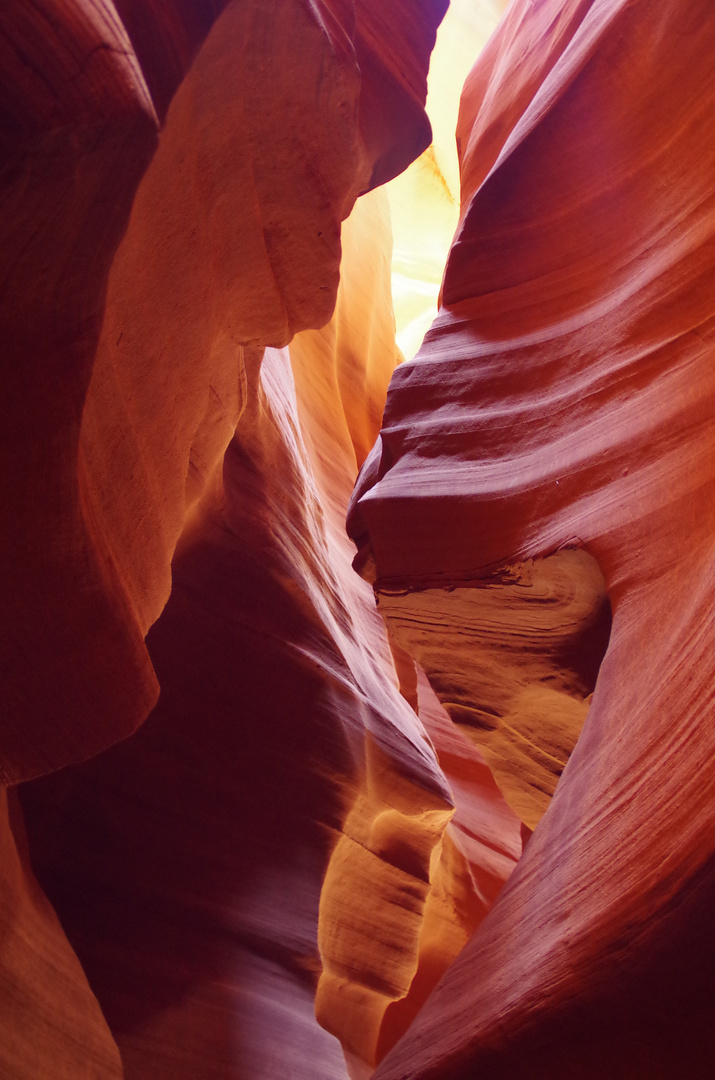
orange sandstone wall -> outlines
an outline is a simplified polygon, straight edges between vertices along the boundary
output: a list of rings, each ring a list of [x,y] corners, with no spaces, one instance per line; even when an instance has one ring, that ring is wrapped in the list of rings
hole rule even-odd
[[[473,738],[517,728],[545,751],[553,735],[514,699],[485,698],[490,671],[462,673],[466,657],[455,643],[453,663],[428,637],[430,620],[457,638],[463,628],[489,650],[509,625],[510,592],[524,570],[585,552],[599,567],[614,620],[584,645],[593,676],[608,641],[585,724],[548,809],[502,894],[405,1036],[374,1074],[381,1080],[448,1080],[507,1077],[660,1080],[710,1076],[713,1049],[713,750],[713,471],[715,208],[713,139],[715,23],[706,0],[673,5],[662,0],[528,3],[515,0],[465,85],[458,129],[462,174],[461,219],[444,276],[441,311],[415,360],[398,368],[391,384],[381,437],[364,468],[351,514],[351,527],[404,645],[421,651],[426,670]],[[542,688],[589,696],[565,655]],[[514,689],[532,644],[500,639]],[[484,589],[495,602],[492,616],[484,605]]]
[[[291,1075],[308,1077],[345,1075],[340,1044],[315,1022],[314,997],[320,972],[319,1017],[359,1056],[368,1057],[363,1024],[379,1024],[389,1002],[407,990],[417,962],[419,928],[429,888],[429,858],[452,812],[451,795],[418,719],[400,693],[371,589],[350,570],[351,545],[340,527],[357,467],[349,423],[340,409],[340,383],[350,359],[337,350],[343,320],[372,339],[371,377],[383,391],[396,357],[383,272],[369,289],[369,272],[345,275],[335,317],[324,331],[301,334],[288,349],[249,356],[246,405],[221,467],[212,474],[181,539],[174,561],[172,597],[147,639],[162,690],[158,705],[136,735],[92,761],[25,786],[23,796],[35,865],[87,973],[121,1052],[126,1077],[174,1078]],[[372,196],[359,203],[346,234],[345,262],[359,252],[366,231],[389,241],[382,199]],[[381,976],[389,989],[365,1006],[365,980]],[[346,1016],[335,982],[354,994]],[[382,949],[375,949],[375,937],[387,931]]]
[[[172,597],[148,637],[149,652],[163,690],[158,705],[137,734],[94,760],[24,786],[23,798],[35,865],[84,967],[117,1042],[127,1077],[267,1077],[284,1070],[305,1078],[347,1076],[341,1045],[315,1022],[341,1039],[352,1077],[366,1075],[405,1030],[440,976],[484,916],[522,850],[518,819],[506,808],[485,765],[465,740],[460,741],[425,682],[419,687],[420,710],[433,743],[400,690],[371,588],[351,571],[352,546],[342,527],[362,445],[377,434],[377,408],[397,359],[389,291],[389,218],[382,192],[361,198],[344,229],[343,273],[335,315],[323,330],[299,333],[287,349],[247,354],[246,405],[221,468],[213,472],[185,528],[174,559]],[[444,772],[460,793],[454,821],[452,797]]]
[[[397,174],[430,140],[423,105],[428,57],[445,4],[324,1],[42,0],[31,9],[12,0],[0,12],[3,130],[4,507],[3,715],[0,778],[5,788],[0,819],[0,1072],[13,1080],[37,1077],[178,1080],[272,1077],[410,1080],[489,1078],[706,1080],[713,1057],[712,539],[713,148],[713,24],[707,0],[514,0],[466,84],[458,127],[462,187],[460,221],[443,280],[441,311],[416,360],[396,368],[379,437],[381,403],[398,357],[389,294],[389,220],[381,193],[357,196]],[[358,467],[363,466],[349,522],[359,548],[356,577],[343,522]]]
[[[314,1023],[317,905],[325,864],[365,771],[367,728],[415,797],[450,813],[450,795],[430,747],[402,696],[367,589],[330,564],[323,512],[302,434],[288,354],[278,351],[260,374],[263,346],[284,346],[297,331],[329,321],[339,285],[340,225],[359,193],[404,167],[430,140],[422,106],[428,57],[444,4],[410,5],[410,22],[397,4],[389,49],[379,48],[378,13],[364,3],[152,3],[45,0],[31,8],[11,0],[0,14],[3,125],[2,310],[4,369],[3,713],[0,780],[11,785],[86,759],[138,729],[162,692],[160,707],[135,743],[22,789],[32,834],[27,850],[18,813],[3,827],[0,1062],[7,1077],[112,1077],[126,1075],[192,1076],[209,1067],[219,1076],[274,1075],[302,1057],[306,1076],[342,1074],[339,1046]],[[337,382],[343,389],[351,452],[364,455],[375,436],[395,343],[379,321],[345,326]],[[29,869],[31,861],[61,915],[71,946]],[[171,598],[146,650],[143,638]],[[348,459],[344,503],[356,472]],[[390,87],[390,108],[374,110]]]
[[[429,52],[444,5],[421,5],[409,32],[359,66],[380,32],[368,5],[275,0],[271,3],[121,4],[133,42],[110,1],[85,6],[81,0],[42,0],[32,20],[15,0],[3,8],[5,172],[3,341],[8,359],[6,505],[14,507],[5,550],[7,577],[14,581],[4,622],[8,662],[7,713],[0,776],[13,783],[89,755],[135,729],[156,699],[157,686],[142,640],[168,597],[171,559],[186,509],[200,494],[202,478],[226,448],[242,406],[243,346],[284,345],[297,330],[327,322],[334,307],[340,256],[339,227],[360,192],[404,166],[429,140],[423,108]],[[375,118],[368,102],[390,78],[397,88],[389,114]],[[42,648],[45,678],[35,678],[37,649]],[[156,152],[158,116],[166,117]]]

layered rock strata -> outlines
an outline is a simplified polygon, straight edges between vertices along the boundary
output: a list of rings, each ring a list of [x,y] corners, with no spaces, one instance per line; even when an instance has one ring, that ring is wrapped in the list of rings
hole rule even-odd
[[[345,420],[320,450],[326,469],[338,472],[322,495],[300,427],[322,422],[299,410],[287,352],[275,351],[262,371],[261,352],[331,318],[339,280],[340,226],[360,192],[401,170],[430,140],[423,105],[428,54],[445,4],[393,5],[388,38],[379,11],[366,4],[281,2],[146,4],[44,0],[30,12],[13,2],[0,15],[3,56],[4,344],[7,352],[3,482],[9,515],[3,552],[5,705],[0,775],[8,785],[84,760],[137,729],[162,692],[161,704],[135,743],[22,789],[30,827],[29,851],[16,808],[12,828],[3,827],[3,922],[0,1033],[4,1074],[19,1078],[167,1075],[267,1076],[303,1067],[306,1076],[342,1074],[339,1045],[314,1022],[318,901],[327,859],[367,775],[367,737],[398,776],[411,812],[451,815],[450,792],[416,718],[402,697],[369,591],[348,572],[349,542],[326,539],[326,520],[342,516],[358,463],[374,439],[395,348],[384,278],[387,255],[377,253],[381,313],[331,322],[324,353],[314,341],[303,347],[305,369],[321,372],[300,394],[342,385]],[[30,871],[30,855],[84,970]],[[146,649],[143,638],[163,609],[170,602]]]
[[[340,327],[356,326],[373,344],[363,382],[383,393],[396,358],[384,266],[382,274],[346,277],[335,317],[326,329],[294,339],[295,378],[288,349],[251,354],[244,412],[221,468],[213,473],[185,529],[174,561],[172,597],[147,641],[163,689],[160,702],[137,735],[95,760],[24,787],[24,799],[35,862],[87,973],[119,1046],[126,1075],[167,1077],[273,1075],[276,1068],[311,1077],[344,1075],[340,1046],[315,1024],[313,999],[320,970],[319,1015],[357,1057],[369,1059],[363,1028],[370,1021],[378,1027],[389,1003],[407,992],[415,969],[432,852],[452,812],[450,792],[414,713],[400,693],[370,589],[350,571],[351,546],[341,526],[357,463],[355,445],[370,431],[366,408],[356,426],[342,405],[341,383],[361,376]],[[346,231],[346,260],[371,231],[374,244],[387,225],[383,204],[365,201]],[[366,985],[380,980],[387,989],[366,1007]]]
[[[443,281],[442,309],[415,361],[399,367],[392,381],[381,437],[363,471],[350,521],[366,570],[386,594],[403,641],[439,668],[438,691],[448,677],[473,713],[482,703],[463,678],[467,656],[455,642],[453,663],[424,633],[430,618],[456,638],[466,621],[463,589],[479,599],[469,624],[484,640],[484,589],[528,566],[545,570],[562,551],[585,552],[599,566],[614,618],[584,728],[547,810],[502,895],[404,1037],[375,1073],[379,1080],[532,1077],[667,1079],[709,1076],[713,1047],[713,852],[712,539],[715,514],[712,425],[715,255],[712,122],[715,88],[711,62],[715,31],[708,4],[697,0],[674,6],[661,0],[513,3],[466,83],[458,128],[462,173],[462,215]],[[506,669],[519,660],[519,648],[504,639]],[[504,632],[495,593],[494,633]]]
[[[498,1077],[670,1080],[709,1078],[713,1051],[712,571],[713,112],[715,32],[707,0],[515,0],[466,85],[458,129],[462,174],[462,215],[443,281],[442,310],[416,361],[396,369],[380,441],[365,463],[350,517],[362,571],[375,586],[391,639],[385,636],[367,583],[352,575],[342,522],[354,477],[376,435],[385,387],[397,357],[386,285],[389,258],[384,203],[370,196],[346,225],[339,298],[340,226],[359,193],[396,173],[430,138],[422,109],[427,58],[444,3],[168,2],[47,0],[3,6],[3,340],[6,348],[4,698],[0,775],[4,787],[47,773],[22,787],[2,800],[0,818],[0,1072],[12,1078],[366,1077],[420,1080]],[[474,745],[481,745],[529,841],[518,868],[498,895],[521,851],[520,824]]]
[[[445,5],[421,5],[405,34],[393,34],[389,51],[374,45],[381,33],[369,6],[277,0],[272,3],[120,4],[131,38],[110,1],[86,6],[79,0],[42,0],[32,19],[13,1],[3,11],[5,144],[5,346],[9,359],[6,504],[16,507],[6,548],[8,577],[17,583],[8,600],[6,653],[11,657],[1,775],[9,784],[93,753],[137,727],[157,697],[157,687],[141,640],[168,597],[170,562],[187,507],[198,497],[201,474],[221,457],[241,410],[242,346],[284,345],[297,330],[327,322],[334,307],[340,257],[339,227],[360,192],[404,167],[430,140],[423,108],[430,46]],[[376,116],[369,104],[387,81],[394,87],[390,111]],[[42,642],[46,678],[37,680],[33,657]],[[156,154],[158,115],[166,118]],[[77,627],[75,637],[60,632],[69,621]],[[32,517],[42,507],[42,528]]]
[[[88,975],[119,1046],[126,1077],[254,1076],[272,1076],[276,1068],[311,1077],[344,1075],[340,1045],[316,1026],[313,997],[321,1023],[342,1040],[353,1076],[369,1071],[397,1038],[493,900],[520,851],[519,823],[504,807],[485,767],[462,747],[463,817],[442,837],[453,810],[451,792],[415,712],[401,695],[370,588],[349,569],[353,550],[342,525],[361,450],[378,429],[376,403],[384,393],[396,356],[388,283],[389,227],[384,201],[373,196],[360,202],[344,231],[345,271],[334,318],[324,330],[297,335],[289,349],[248,356],[247,404],[220,470],[213,473],[185,528],[174,562],[172,597],[147,641],[163,689],[159,704],[136,736],[95,760],[25,787],[23,795],[35,862]],[[365,408],[358,410],[357,383],[363,386]],[[369,234],[371,261],[360,261]]]
[[[379,608],[394,638],[420,663],[451,719],[470,735],[483,753],[505,797],[529,831],[534,829],[544,814],[581,731],[610,633],[610,609],[602,576],[594,558],[581,549],[566,548],[543,559],[516,564],[477,583],[416,591],[378,589]]]

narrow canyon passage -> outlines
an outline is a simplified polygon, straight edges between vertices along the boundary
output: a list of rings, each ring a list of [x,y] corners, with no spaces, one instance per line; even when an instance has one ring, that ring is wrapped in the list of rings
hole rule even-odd
[[[0,729],[0,1077],[27,1080],[710,1080],[715,1044],[713,640],[715,221],[715,23],[707,0],[453,0],[336,0],[11,0],[0,10],[3,390],[3,712]]]

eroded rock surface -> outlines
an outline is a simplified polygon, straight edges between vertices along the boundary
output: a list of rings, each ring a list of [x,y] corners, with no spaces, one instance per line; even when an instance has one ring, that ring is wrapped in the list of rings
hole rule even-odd
[[[400,623],[423,603],[415,589],[473,588],[498,570],[545,558],[563,547],[586,550],[599,565],[613,612],[613,629],[584,728],[549,807],[494,909],[445,976],[406,1036],[377,1070],[379,1080],[532,1077],[664,1079],[708,1076],[713,1047],[711,974],[715,948],[709,909],[713,902],[712,541],[715,507],[713,476],[714,203],[712,121],[715,87],[710,61],[714,29],[707,3],[598,3],[514,3],[466,83],[458,131],[462,161],[462,213],[443,283],[443,308],[415,361],[401,366],[393,378],[380,442],[364,467],[351,527],[364,546],[361,563],[385,592],[406,592]]]
[[[9,671],[1,777],[14,783],[90,755],[137,728],[157,698],[157,686],[142,640],[170,593],[170,563],[186,509],[200,494],[202,477],[221,458],[242,408],[243,346],[284,345],[297,330],[326,323],[335,304],[340,256],[340,225],[360,192],[405,166],[430,140],[423,107],[429,52],[444,5],[424,5],[385,48],[369,4],[271,2],[140,5],[43,0],[31,16],[13,1],[3,11],[6,168],[3,173],[5,243],[4,346],[9,357],[6,505],[15,507],[4,553],[11,589],[6,618]],[[386,81],[396,85],[390,108],[376,116],[372,107]],[[36,678],[38,648],[45,658],[45,678]],[[165,119],[156,154],[158,115]]]
[[[213,1077],[274,1075],[277,1069],[308,1077],[345,1075],[341,1045],[316,1024],[340,1037],[353,1076],[365,1075],[394,1044],[492,903],[522,849],[518,819],[507,810],[482,759],[457,735],[424,680],[415,699],[433,743],[400,689],[371,588],[350,569],[353,551],[342,522],[363,449],[377,433],[380,402],[397,358],[389,294],[389,222],[384,198],[376,194],[360,200],[344,231],[344,270],[335,314],[326,328],[297,335],[289,349],[247,353],[246,405],[220,470],[213,470],[184,530],[174,561],[172,597],[147,641],[162,688],[160,703],[133,738],[90,762],[25,786],[23,796],[35,864],[89,977],[121,1052],[126,1077]],[[461,792],[455,811],[445,773]]]
[[[713,334],[715,30],[708,0],[514,0],[466,85],[459,122],[461,217],[442,285],[442,309],[416,361],[397,368],[376,449],[383,394],[398,358],[388,292],[389,228],[382,198],[355,199],[402,169],[430,140],[423,108],[428,57],[445,3],[326,0],[10,1],[0,11],[3,227],[4,463],[2,784],[22,786],[27,838],[14,792],[0,814],[0,1071],[12,1078],[356,1080],[455,1079],[709,1080],[713,1054],[713,726],[712,722]],[[342,525],[359,466],[364,467],[349,519],[363,575],[377,588],[389,641]]]
[[[469,586],[404,592],[377,590],[379,608],[393,636],[421,665],[453,722],[462,726],[481,749],[508,802],[527,827],[533,831],[546,809],[582,729],[610,632],[610,609],[602,576],[594,557],[579,549],[566,549],[541,559],[515,565]]]
[[[450,789],[423,727],[399,688],[383,626],[369,586],[354,574],[343,521],[361,450],[377,435],[378,407],[397,357],[387,283],[390,230],[384,200],[377,193],[360,201],[345,231],[345,271],[335,314],[325,329],[300,333],[286,350],[246,351],[246,404],[221,466],[211,472],[184,528],[173,562],[172,596],[146,641],[163,690],[158,705],[136,735],[96,759],[25,786],[23,796],[35,866],[86,971],[118,1045],[127,1077],[179,1077],[273,1076],[278,1071],[307,1077],[346,1075],[341,1046],[316,1020],[341,1039],[355,1070],[370,1069],[405,1023],[386,1012],[410,991],[417,970],[428,991],[489,906],[477,889],[469,858],[484,871],[478,839],[441,839],[454,808]],[[501,886],[521,848],[517,821],[503,809],[487,889]],[[454,933],[450,904],[459,881],[464,911]],[[371,258],[363,262],[367,234],[372,236]],[[425,995],[406,1008],[410,1020]]]
[[[341,1075],[339,1045],[318,1027],[313,1016],[318,895],[332,840],[364,771],[365,716],[376,714],[389,757],[449,813],[449,792],[416,720],[401,696],[376,614],[366,614],[378,660],[357,639],[352,593],[371,594],[359,582],[346,601],[323,534],[323,514],[302,437],[287,354],[279,353],[260,375],[261,351],[330,319],[338,289],[341,225],[359,194],[405,166],[430,140],[423,107],[429,51],[445,4],[393,5],[390,41],[385,45],[371,5],[287,0],[223,3],[46,0],[30,6],[11,1],[1,12],[3,191],[4,500],[3,715],[0,780],[11,785],[86,759],[137,730],[162,692],[162,703],[141,743],[25,791],[32,814],[32,863],[51,892],[121,1050],[125,1075],[193,1076],[209,1067],[220,1077],[285,1073],[303,1053],[307,1075]],[[8,1077],[120,1075],[118,1052],[81,969],[10,830],[4,829],[2,953],[0,1035]],[[363,396],[345,393],[352,458],[342,512],[357,464],[374,439],[395,349],[376,317],[351,328],[356,355],[343,348],[342,384],[365,382]],[[170,597],[172,557],[181,536],[172,609],[149,654],[143,639]],[[264,710],[274,735],[252,728],[259,749],[237,745]],[[341,713],[345,694],[358,714],[354,748]],[[335,624],[354,644],[347,660],[331,636]],[[304,730],[292,726],[294,700],[307,714]],[[271,531],[271,495],[286,546]],[[246,695],[235,659],[245,647]],[[221,485],[221,463],[228,445],[227,491]],[[256,849],[274,847],[266,870]],[[355,358],[375,338],[375,356]]]

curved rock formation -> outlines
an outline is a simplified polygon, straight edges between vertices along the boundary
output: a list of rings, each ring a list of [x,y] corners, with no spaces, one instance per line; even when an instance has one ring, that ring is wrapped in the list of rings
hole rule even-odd
[[[377,590],[379,608],[393,636],[422,666],[450,717],[475,739],[511,807],[531,831],[547,809],[557,783],[580,734],[610,631],[610,610],[601,573],[594,559],[582,550],[566,548],[546,558],[515,565],[469,586],[396,592]]]
[[[3,594],[0,645],[3,672],[0,753],[0,785],[51,769],[112,740],[128,721],[112,713],[112,697],[122,698],[122,677],[140,664],[133,642],[119,642],[111,653],[98,648],[97,635],[112,608],[99,568],[86,556],[76,463],[80,420],[100,329],[109,266],[126,223],[136,186],[156,145],[157,118],[132,46],[110,3],[41,1],[31,6],[9,0],[0,11],[2,196],[0,316],[4,354],[1,495],[4,517],[1,563]],[[50,1075],[68,1080],[118,1080],[122,1071],[117,1050],[81,967],[30,870],[20,813],[10,792],[11,820],[6,813],[7,794],[2,791],[0,880],[0,1074],[16,1080]],[[98,699],[107,707],[102,730],[97,724],[87,740],[83,711],[92,712]]]
[[[405,1037],[377,1070],[378,1080],[455,1080],[472,1076],[652,1080],[709,1076],[713,1049],[713,856],[712,539],[715,511],[712,426],[715,244],[712,134],[714,25],[706,2],[690,0],[676,8],[663,0],[513,3],[466,84],[458,132],[462,162],[462,216],[443,282],[443,307],[416,360],[400,367],[393,378],[380,441],[364,468],[350,524],[363,545],[361,563],[393,597],[390,617],[406,623],[423,590],[477,589],[494,575],[566,548],[587,551],[600,566],[614,615],[612,631],[585,726],[550,805],[499,901],[446,975]]]
[[[119,1041],[127,1074],[151,1064],[173,1078],[211,1053],[219,1075],[275,1075],[270,1041],[257,1035],[285,1025],[281,1054],[309,1040],[330,1075],[338,1075],[337,1048],[312,1017],[318,892],[332,828],[341,824],[342,777],[360,774],[343,737],[334,672],[315,674],[310,650],[316,618],[345,619],[321,542],[321,515],[305,454],[290,441],[299,427],[285,356],[259,392],[260,352],[330,318],[338,284],[340,225],[359,193],[404,167],[430,140],[423,104],[428,56],[444,4],[394,5],[389,46],[384,43],[371,5],[312,0],[164,2],[43,0],[29,7],[11,0],[0,13],[3,131],[3,342],[6,347],[3,494],[8,519],[3,547],[3,721],[0,780],[9,785],[84,760],[137,729],[157,699],[157,674],[142,639],[170,596],[172,555],[184,532],[175,601],[154,650],[166,675],[163,704],[143,743],[24,792],[33,820],[33,863],[51,890]],[[306,639],[293,665],[266,645],[262,666],[246,659],[254,683],[281,672],[265,708],[271,721],[288,726],[291,676],[299,701],[326,696],[311,723],[335,721],[338,732],[317,763],[303,742],[307,783],[318,774],[315,813],[287,797],[292,759],[270,774],[286,803],[276,816],[267,796],[210,797],[207,760],[194,762],[193,796],[208,801],[194,831],[178,813],[197,730],[188,662],[202,618],[207,625],[206,665],[234,655],[257,632],[238,631],[222,655],[215,645],[227,610],[220,586],[212,619],[199,600],[195,626],[184,620],[191,579],[226,570],[216,473],[242,412],[245,427],[226,464],[234,485],[264,477],[264,495],[234,511],[239,521],[282,478],[272,473],[271,453],[297,463],[278,513],[293,546],[266,569],[266,597],[258,598],[253,563],[238,540],[228,559],[234,590],[248,583],[249,620],[268,603],[271,574],[281,574],[272,638],[288,641],[295,616]],[[1,999],[16,1006],[0,1014],[1,1061],[9,1077],[118,1076],[118,1054],[81,970],[10,831],[4,830]],[[255,926],[261,871],[250,853],[278,820],[287,822],[286,840],[273,854],[276,865],[304,826],[310,917],[295,916],[295,935]],[[392,753],[399,762],[412,751],[414,773],[446,807],[448,793],[432,755],[402,699],[383,643],[381,668],[368,687],[383,686],[385,729],[404,728]],[[248,929],[227,932],[225,918],[197,916],[191,886],[177,887],[177,872],[207,877],[197,892],[208,906],[240,886],[244,860],[250,871]],[[361,405],[348,401],[351,430],[363,454],[374,439],[387,372],[377,358]],[[209,842],[223,828],[234,842],[230,875]],[[258,783],[266,758],[248,753],[241,777]],[[291,983],[290,995],[271,1012],[273,977]],[[215,717],[216,731],[237,708],[235,685]],[[271,547],[270,515],[252,523],[257,537]],[[160,822],[139,839],[142,807]],[[230,747],[213,742],[218,779]],[[308,507],[293,535],[290,515],[306,498]],[[267,819],[251,839],[254,801]],[[223,817],[245,809],[244,829]],[[307,578],[301,559],[318,543]],[[175,708],[192,723],[161,720]],[[250,1034],[236,1045],[236,1017]],[[346,385],[356,378],[352,358],[345,366]],[[230,935],[230,957],[215,954]],[[245,1006],[253,971],[255,1001]],[[186,1008],[174,1007],[188,985]],[[234,960],[243,974],[225,974]]]
[[[24,786],[22,791],[35,866],[90,980],[119,1047],[126,1077],[187,1077],[274,1076],[276,1071],[311,1077],[344,1075],[340,1046],[315,1023],[314,994],[321,1020],[356,1057],[373,1065],[383,1018],[390,1003],[407,993],[418,964],[432,854],[453,811],[449,789],[418,719],[401,695],[371,589],[351,572],[352,547],[342,526],[361,448],[376,437],[380,402],[396,358],[389,294],[389,223],[382,198],[361,199],[345,231],[344,276],[334,317],[323,331],[305,331],[285,350],[247,351],[246,404],[221,468],[212,471],[183,531],[173,564],[172,597],[146,640],[163,691],[157,707],[135,736],[95,759]],[[496,871],[500,882],[513,865],[516,823]],[[443,969],[466,938],[438,946]],[[373,268],[363,260],[367,235],[382,253]],[[375,1001],[365,989],[380,977],[386,986]],[[383,950],[374,949],[381,928],[388,928]],[[466,869],[462,889],[471,894],[472,877]],[[360,410],[356,386],[363,386],[364,404]]]
[[[32,873],[22,817],[15,791],[0,791],[0,1027],[0,1074],[10,1080],[30,1080],[50,1074],[58,1080],[121,1080],[123,1073],[119,1053],[85,975],[55,914]]]
[[[709,1080],[714,1049],[712,602],[715,208],[712,131],[715,29],[708,0],[514,0],[465,86],[458,128],[462,189],[459,225],[442,283],[442,308],[416,360],[398,367],[389,291],[389,219],[381,193],[357,196],[396,175],[430,140],[423,107],[429,54],[446,0],[38,0],[30,6],[10,0],[0,10],[4,372],[3,702],[0,784],[23,787],[0,795],[0,1072],[11,1080],[269,1080],[404,1080],[604,1080]],[[361,580],[342,524],[358,467],[363,469],[349,515]],[[446,176],[436,147],[432,179]]]
[[[115,685],[119,711],[130,712],[119,675],[141,667],[136,641],[114,640],[112,650],[100,647],[97,638],[114,607],[84,530],[77,463],[79,428],[100,329],[110,263],[127,221],[136,186],[156,145],[157,120],[136,57],[110,3],[38,2],[30,19],[26,5],[10,0],[0,15],[2,139],[2,313],[4,369],[2,504],[8,509],[1,561],[5,588],[1,646],[5,676],[0,781],[6,785],[51,769],[102,746],[128,728],[126,716],[118,717],[106,688]],[[145,688],[140,708],[149,711],[151,692]],[[96,713],[103,707],[103,726]]]
[[[5,551],[14,594],[8,600],[6,655],[12,658],[1,777],[13,783],[88,756],[134,730],[156,700],[157,686],[142,640],[170,593],[170,562],[187,507],[200,491],[201,477],[224,452],[240,413],[243,345],[284,345],[297,330],[327,322],[334,307],[338,278],[340,224],[360,192],[402,168],[430,139],[423,105],[429,52],[444,5],[422,4],[407,32],[393,33],[386,51],[370,5],[289,1],[237,3],[120,5],[146,70],[146,80],[126,31],[110,1],[86,6],[79,0],[42,0],[32,21],[14,1],[3,12],[5,142],[6,349],[12,358],[5,504],[17,507]],[[157,121],[148,83],[166,120],[156,155],[136,191],[156,144]],[[394,91],[390,110],[375,114],[372,105],[388,82]],[[39,654],[46,658],[43,679],[35,678]],[[396,25],[407,24],[397,4]]]

